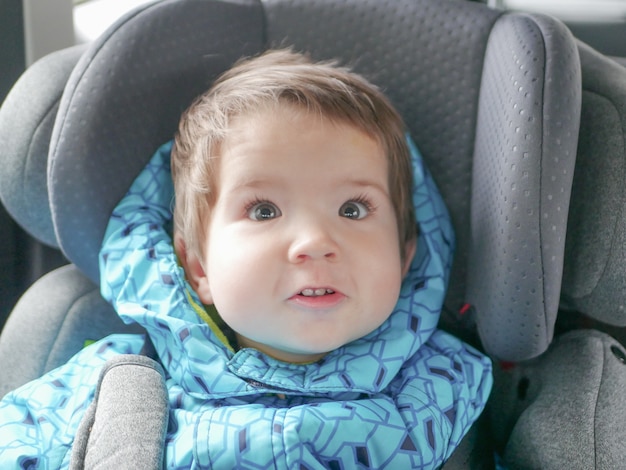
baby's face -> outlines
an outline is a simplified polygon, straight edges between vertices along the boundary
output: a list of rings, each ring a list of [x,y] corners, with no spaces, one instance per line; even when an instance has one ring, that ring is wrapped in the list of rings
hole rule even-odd
[[[226,323],[236,332],[241,347],[254,347],[284,362],[309,362],[319,359],[326,353],[373,331],[389,317],[398,298],[403,272],[396,219],[389,194],[386,156],[378,143],[354,127],[322,121],[319,117],[287,109],[238,118],[221,149],[218,180],[218,197],[212,213],[205,248],[204,273],[199,294],[204,303],[213,303]]]

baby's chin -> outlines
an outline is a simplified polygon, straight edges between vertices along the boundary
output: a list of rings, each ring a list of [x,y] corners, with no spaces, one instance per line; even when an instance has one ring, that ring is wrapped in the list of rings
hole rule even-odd
[[[287,348],[279,346],[268,345],[254,340],[237,335],[238,344],[242,348],[252,348],[257,350],[272,358],[283,362],[295,364],[308,364],[316,362],[322,359],[331,351],[344,345],[346,343],[316,345],[306,348],[302,347]]]

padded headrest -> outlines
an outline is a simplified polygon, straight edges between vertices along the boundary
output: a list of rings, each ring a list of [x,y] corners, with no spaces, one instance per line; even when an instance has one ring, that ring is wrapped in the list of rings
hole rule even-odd
[[[53,53],[31,65],[15,84],[0,108],[0,152],[2,172],[0,170],[0,198],[11,216],[32,235],[45,244],[56,247],[57,243],[51,218],[46,181],[49,144],[62,93],[71,71],[86,46],[77,46]]]
[[[206,89],[216,77],[242,56],[258,53],[263,45],[263,16],[260,4],[254,0],[229,2],[169,0],[151,4],[133,12],[113,26],[86,51],[70,76],[61,103],[50,146],[48,178],[51,212],[59,244],[66,256],[93,280],[99,280],[97,255],[110,213],[153,153],[160,145],[173,137],[181,114],[195,96]]]
[[[582,66],[583,97],[580,136],[568,226],[562,296],[563,308],[579,311],[605,323],[626,327],[626,68],[580,42],[579,49]]]
[[[485,349],[503,360],[518,361],[539,355],[546,350],[552,339],[559,304],[570,193],[575,165],[581,103],[581,72],[576,44],[570,31],[561,23],[540,15],[506,15],[495,25],[487,48],[477,127],[473,174],[471,247],[469,255],[468,300],[477,310],[477,324]]]

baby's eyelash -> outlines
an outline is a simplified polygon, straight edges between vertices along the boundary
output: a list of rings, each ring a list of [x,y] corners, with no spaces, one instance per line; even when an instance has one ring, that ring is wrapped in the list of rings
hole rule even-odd
[[[256,206],[263,203],[270,203],[272,202],[265,198],[254,196],[249,202],[244,205],[244,214],[248,214],[251,209]]]
[[[371,198],[366,195],[363,194],[356,197],[349,199],[349,201],[354,202],[356,202],[362,204],[370,213],[374,212],[377,208],[377,206],[372,202]]]
[[[267,200],[257,197],[249,203],[245,205],[245,216],[249,219],[256,221],[266,221],[274,219],[282,215],[281,210],[273,203]]]

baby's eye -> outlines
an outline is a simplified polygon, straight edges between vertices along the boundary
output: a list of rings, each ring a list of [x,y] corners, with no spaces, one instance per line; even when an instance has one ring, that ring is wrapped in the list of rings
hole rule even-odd
[[[261,221],[270,220],[280,216],[281,213],[277,206],[272,203],[268,202],[259,202],[254,204],[247,208],[247,214],[250,219],[257,221]]]
[[[353,201],[348,201],[341,206],[339,210],[339,215],[346,218],[359,220],[367,216],[371,212],[367,204],[363,202]]]

